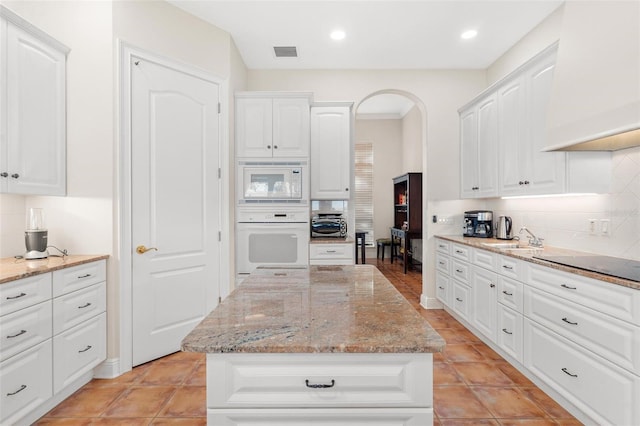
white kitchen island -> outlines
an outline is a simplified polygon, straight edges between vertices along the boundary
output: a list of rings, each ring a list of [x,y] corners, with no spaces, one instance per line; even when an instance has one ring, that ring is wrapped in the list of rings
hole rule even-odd
[[[182,350],[207,353],[207,424],[216,425],[315,425],[429,425],[433,423],[433,353],[443,351],[445,342],[378,270],[370,265],[340,266],[329,265],[295,269],[258,269],[183,340]]]

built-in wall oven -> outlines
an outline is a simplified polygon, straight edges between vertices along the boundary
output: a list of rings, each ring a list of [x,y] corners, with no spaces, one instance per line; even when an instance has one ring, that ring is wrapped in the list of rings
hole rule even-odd
[[[274,207],[265,208],[238,208],[237,212],[236,235],[236,269],[238,274],[246,274],[250,273],[259,266],[280,266],[287,267],[308,265],[309,257],[308,253],[309,243],[309,213],[307,208],[285,207]]]

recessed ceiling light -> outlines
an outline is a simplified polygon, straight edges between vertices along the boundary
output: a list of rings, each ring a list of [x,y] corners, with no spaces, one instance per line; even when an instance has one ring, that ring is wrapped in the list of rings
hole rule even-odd
[[[476,37],[477,35],[477,31],[472,29],[473,30],[468,30],[463,32],[460,37],[463,39],[471,39]]]
[[[330,37],[334,40],[340,40],[344,39],[346,35],[344,31],[342,30],[335,30],[331,32]]]

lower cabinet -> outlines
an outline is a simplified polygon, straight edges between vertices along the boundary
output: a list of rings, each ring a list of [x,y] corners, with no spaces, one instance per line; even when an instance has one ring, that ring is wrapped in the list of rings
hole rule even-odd
[[[496,342],[500,348],[516,360],[521,363],[523,362],[523,315],[518,312],[499,303],[497,309],[497,319]]]
[[[466,285],[454,279],[452,289],[453,289],[452,302],[452,307],[454,311],[464,319],[468,321],[470,320],[471,310],[471,289]]]
[[[305,423],[323,425],[363,424],[382,425],[427,425],[433,422],[433,354],[207,354],[207,414],[209,423],[217,425],[297,425]]]
[[[354,265],[354,243],[311,243],[309,252],[310,256],[310,265]]]

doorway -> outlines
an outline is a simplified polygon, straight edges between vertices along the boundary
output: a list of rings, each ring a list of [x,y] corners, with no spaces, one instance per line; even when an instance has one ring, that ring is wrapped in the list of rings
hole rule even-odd
[[[122,132],[120,205],[121,221],[121,307],[120,372],[128,371],[132,367],[179,350],[181,341],[219,302],[221,245],[219,234],[221,229],[220,134],[221,121],[219,113],[220,81],[197,70],[134,48],[124,47],[123,51]]]

